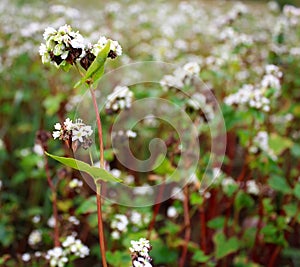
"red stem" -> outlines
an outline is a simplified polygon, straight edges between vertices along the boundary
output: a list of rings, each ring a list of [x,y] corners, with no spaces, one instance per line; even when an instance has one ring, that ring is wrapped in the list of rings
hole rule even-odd
[[[200,214],[201,230],[200,243],[202,251],[203,251],[205,255],[207,251],[206,244],[206,218],[205,214],[204,203],[203,203],[199,210]]]
[[[58,215],[57,204],[57,198],[56,189],[51,179],[47,156],[44,153],[45,172],[46,170],[47,181],[51,191],[52,195],[52,203],[53,215],[55,220],[54,229],[54,245],[55,247],[59,247],[60,246],[59,235]]]
[[[155,223],[157,215],[159,211],[160,207],[162,201],[161,201],[163,194],[165,186],[165,183],[164,180],[159,189],[159,191],[156,199],[156,203],[157,203],[154,207],[152,218],[152,219],[149,225],[148,232],[148,239],[150,239],[152,230],[153,230]]]
[[[282,248],[279,246],[277,246],[273,253],[269,262],[268,267],[273,267],[275,265],[277,257],[278,257],[278,255],[280,252]]]
[[[191,233],[190,221],[189,212],[189,203],[188,188],[186,185],[184,188],[184,200],[183,204],[184,208],[184,214],[185,232],[185,237],[184,244],[181,257],[180,260],[179,267],[184,267],[185,262],[187,253],[188,243],[190,239]]]
[[[103,267],[107,267],[106,256],[104,233],[102,216],[101,195],[101,182],[98,184],[96,181],[97,195],[97,206],[98,226],[98,230],[100,246],[100,250],[102,261]],[[104,155],[103,142],[102,127],[99,110],[98,107],[95,94],[92,88],[90,88],[90,92],[92,97],[96,118],[98,130],[99,143],[100,149],[100,167],[104,169]]]

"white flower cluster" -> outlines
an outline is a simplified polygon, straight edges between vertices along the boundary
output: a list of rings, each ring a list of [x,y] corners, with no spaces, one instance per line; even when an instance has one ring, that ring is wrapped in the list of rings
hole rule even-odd
[[[133,100],[133,92],[129,90],[130,89],[126,86],[116,86],[113,91],[112,93],[107,96],[107,101],[105,107],[108,113],[111,113],[119,111],[119,110],[128,109],[130,108]]]
[[[114,138],[121,137],[136,138],[137,134],[137,133],[131,130],[125,130],[127,131],[120,130],[116,132],[115,131],[111,133],[111,137]]]
[[[69,260],[69,256],[70,257],[84,258],[89,255],[89,248],[86,246],[82,244],[81,240],[77,239],[76,240],[74,236],[68,236],[62,244],[62,247],[56,247],[47,251],[47,253],[45,257],[49,262],[51,267],[64,267]]]
[[[46,259],[49,260],[49,263],[51,267],[64,267],[65,265],[68,261],[67,253],[60,247],[55,247],[55,248],[48,250],[46,255],[45,256]]]
[[[265,69],[266,74],[263,77],[261,83],[255,86],[250,84],[246,84],[240,89],[235,93],[228,96],[223,101],[228,105],[240,105],[244,106],[247,105],[250,107],[268,112],[270,111],[270,98],[272,97],[277,98],[280,94],[281,85],[280,82],[280,78],[282,77],[282,73],[277,66],[273,65],[267,65]]]
[[[221,32],[219,37],[221,41],[229,41],[233,47],[236,47],[242,45],[250,46],[254,43],[253,42],[252,36],[247,35],[243,33],[239,33],[235,31],[232,27],[227,27]]]
[[[92,140],[90,138],[93,132],[91,126],[84,124],[81,119],[76,119],[75,123],[73,123],[68,117],[63,124],[57,123],[54,126],[55,130],[52,135],[54,139],[55,139],[59,138],[60,140],[72,142],[79,142],[80,145],[85,149],[87,149],[92,144]]]
[[[196,94],[195,92],[187,102],[186,104],[187,106],[188,107],[196,111],[200,111],[201,110],[206,120],[209,121],[213,119],[215,115],[214,111],[213,106],[208,103],[206,98],[205,95],[198,92]]]
[[[116,214],[113,219],[110,226],[113,230],[112,235],[113,239],[119,239],[120,237],[120,233],[127,232],[128,230],[128,226],[129,222],[127,216],[122,214]]]
[[[299,23],[300,17],[300,8],[294,7],[296,6],[289,5],[285,5],[283,9],[283,13],[285,16],[289,21],[291,25],[297,25]]]
[[[79,239],[75,239],[75,237],[73,236],[68,236],[64,242],[62,243],[62,247],[64,247],[66,253],[68,254],[72,254],[78,257],[83,258],[84,258],[89,255],[89,248],[83,244],[81,240]]]
[[[258,186],[255,180],[248,180],[246,183],[246,190],[249,194],[258,195],[260,191]]]
[[[265,131],[261,131],[254,137],[252,146],[248,150],[252,153],[256,153],[260,150],[268,154],[273,160],[277,160],[277,158],[273,151],[269,146],[269,137],[267,132]]]
[[[104,48],[108,41],[110,41],[110,51],[108,57],[113,59],[122,54],[122,49],[118,42],[113,40],[108,39],[102,35],[97,43],[93,45],[85,40],[82,35],[78,32],[73,31],[70,25],[65,25],[58,28],[58,30],[51,27],[47,27],[43,35],[45,42],[40,45],[39,52],[42,58],[42,63],[53,63],[57,68],[61,67],[66,70],[67,70],[78,61],[83,68],[87,69],[92,63],[100,51]]]
[[[265,70],[266,74],[264,75],[262,80],[261,82],[261,86],[263,91],[266,92],[266,90],[270,89],[274,90],[273,94],[276,98],[277,97],[280,95],[280,91],[281,87],[280,80],[281,79],[283,75],[279,68],[277,66],[273,65],[267,65],[265,68]]]
[[[102,50],[106,45],[109,40],[105,36],[101,36],[96,44],[94,44],[91,50],[94,55],[97,56],[99,52],[103,51]],[[109,57],[114,58],[122,55],[122,48],[117,41],[111,40],[110,47],[110,53]]]
[[[33,230],[30,234],[28,238],[28,244],[32,247],[36,246],[36,245],[42,241],[42,234],[40,230]]]
[[[173,75],[165,75],[160,82],[161,85],[165,91],[169,91],[168,90],[173,88],[177,89],[181,89],[186,85],[192,84],[191,83],[196,76],[197,78],[200,72],[200,67],[198,63],[196,62],[190,62],[186,64],[181,68],[179,68],[174,71]]]
[[[152,248],[150,244],[149,240],[148,240],[144,238],[140,238],[139,241],[131,241],[131,246],[129,249],[131,253],[132,261],[132,267],[152,267],[151,261],[152,261],[151,257],[149,256],[149,252]]]

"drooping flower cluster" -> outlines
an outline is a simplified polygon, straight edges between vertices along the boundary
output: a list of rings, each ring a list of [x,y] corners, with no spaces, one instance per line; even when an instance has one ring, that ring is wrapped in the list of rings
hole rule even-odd
[[[132,267],[152,267],[151,261],[152,261],[151,257],[149,256],[149,252],[152,248],[150,244],[149,240],[148,240],[144,238],[140,238],[139,241],[131,241],[131,246],[129,249],[131,253],[132,263]]]
[[[120,110],[126,109],[130,109],[133,99],[133,92],[129,90],[130,89],[126,86],[116,86],[113,91],[112,93],[107,96],[107,101],[105,106],[107,113],[111,114]]]
[[[265,74],[262,79],[260,83],[255,85],[250,84],[246,84],[240,89],[235,93],[228,96],[223,101],[228,105],[239,105],[244,106],[248,105],[249,107],[264,111],[269,113],[270,109],[271,98],[277,98],[280,94],[281,87],[280,80],[281,76],[282,78],[282,73],[277,66],[273,65],[267,65],[265,69]]]
[[[51,63],[60,68],[67,70],[73,65],[79,62],[82,67],[87,70],[97,56],[99,52],[103,49],[109,40],[110,40],[110,51],[108,57],[113,59],[122,54],[122,49],[118,42],[109,39],[103,36],[101,36],[98,42],[94,45],[84,39],[82,35],[78,31],[76,32],[72,30],[71,26],[67,25],[63,25],[57,30],[51,27],[47,27],[43,35],[45,42],[40,45],[39,52],[42,58],[42,63]]]
[[[86,149],[91,146],[92,142],[91,138],[89,137],[92,135],[93,131],[91,127],[91,126],[84,124],[81,119],[76,119],[75,123],[73,123],[68,117],[64,122],[63,124],[57,123],[54,126],[55,130],[52,135],[54,139],[60,138],[58,139],[65,141],[68,145],[68,146],[73,148],[73,150],[77,150],[76,149],[79,145]]]
[[[77,258],[84,258],[89,255],[89,248],[86,246],[82,244],[81,240],[77,239],[76,240],[74,236],[68,236],[62,244],[62,247],[56,247],[47,251],[47,253],[45,257],[49,262],[51,267],[64,267],[69,260],[69,258],[73,258],[74,256]]]
[[[200,67],[198,63],[196,62],[191,62],[187,63],[181,68],[176,69],[172,75],[165,75],[161,81],[160,82],[161,85],[165,91],[169,91],[168,90],[173,88],[177,89],[181,89],[186,85],[190,85],[195,77],[199,77],[198,76],[200,72]]]

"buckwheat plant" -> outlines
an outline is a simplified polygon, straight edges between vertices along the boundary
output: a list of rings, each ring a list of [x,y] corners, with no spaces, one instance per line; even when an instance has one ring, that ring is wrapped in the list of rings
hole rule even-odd
[[[107,266],[105,254],[105,245],[103,225],[102,220],[101,197],[101,185],[103,181],[110,181],[119,182],[120,180],[116,178],[104,169],[104,161],[102,129],[101,121],[95,95],[95,85],[104,73],[104,66],[107,59],[114,59],[122,54],[122,49],[118,42],[101,36],[97,43],[93,44],[84,39],[78,31],[74,31],[68,24],[55,29],[51,27],[46,28],[43,35],[45,42],[40,45],[39,53],[44,64],[49,63],[60,69],[67,71],[74,66],[82,77],[80,81],[76,83],[75,88],[85,84],[88,87],[93,101],[93,105],[96,117],[98,130],[98,135],[100,147],[100,169],[73,158],[60,157],[44,152],[49,156],[65,165],[87,173],[93,177],[97,191],[98,227],[101,257],[103,266]],[[91,136],[93,133],[91,126],[87,125],[80,119],[73,121],[68,118],[62,123],[55,123],[52,138],[61,140],[65,142],[67,147],[71,149],[73,153],[79,148],[88,149],[92,144]],[[82,257],[88,255],[88,248],[82,245],[80,240],[69,237],[62,244],[64,250],[57,244],[53,251],[49,251],[49,260],[59,266],[61,266],[68,261],[67,255],[71,252],[77,256]],[[129,106],[130,100],[125,97],[124,106]],[[58,258],[54,250],[60,251]]]

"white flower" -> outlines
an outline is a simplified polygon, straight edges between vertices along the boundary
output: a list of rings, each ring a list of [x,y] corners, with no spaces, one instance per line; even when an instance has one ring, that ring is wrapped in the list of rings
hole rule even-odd
[[[120,239],[120,233],[118,231],[114,231],[111,233],[112,239],[116,240]]]
[[[24,253],[22,256],[22,260],[25,262],[27,262],[31,260],[31,255],[28,253]]]
[[[32,218],[32,222],[36,224],[40,222],[41,216],[40,215],[36,215]]]
[[[44,39],[45,40],[49,39],[49,37],[56,35],[57,31],[53,28],[51,27],[47,27],[45,30],[43,35]]]
[[[74,129],[72,132],[72,141],[76,141],[77,140],[81,142],[83,142],[83,136],[84,138],[87,134],[84,130],[83,128],[79,128],[78,130]]]
[[[33,152],[34,152],[38,155],[42,156],[44,153],[44,151],[41,145],[36,143],[35,143],[33,148]]]
[[[28,238],[28,243],[30,246],[34,246],[41,242],[42,240],[42,236],[41,231],[37,230],[33,230],[35,231],[32,231]]]
[[[196,62],[190,62],[188,63],[183,66],[183,70],[187,72],[188,75],[198,75],[200,71],[200,67],[198,63]]]
[[[61,133],[63,132],[59,131],[53,131],[52,135],[54,139],[60,138],[61,137]]]
[[[50,228],[54,228],[55,224],[55,219],[53,215],[48,219],[47,223]]]
[[[68,247],[72,245],[74,242],[75,244],[75,240],[76,240],[74,236],[67,236],[67,237],[63,243],[62,244],[63,247]]]
[[[182,188],[178,187],[174,187],[172,190],[171,195],[172,198],[180,200],[184,200],[184,195],[182,191]]]
[[[127,130],[126,133],[126,135],[130,138],[135,138],[137,135],[137,133],[131,130]]]
[[[119,178],[121,175],[121,171],[117,169],[112,169],[110,172],[114,177]]]
[[[74,125],[73,124],[72,120],[68,118],[67,118],[64,123],[65,129],[69,131],[72,130]]]
[[[81,187],[83,186],[83,182],[80,180],[76,178],[72,179],[69,183],[69,187],[72,188]]]
[[[78,219],[74,216],[70,216],[68,219],[68,221],[75,225],[79,225],[80,223]]]
[[[259,193],[259,188],[255,181],[254,180],[250,180],[246,182],[246,189],[249,194],[258,195]]]
[[[126,86],[116,86],[113,91],[112,93],[107,96],[107,100],[106,105],[105,104],[106,109],[116,111],[120,109],[121,110],[130,108],[133,100],[133,92],[129,90],[130,89]]]
[[[171,218],[174,218],[178,216],[178,213],[175,207],[174,206],[170,206],[167,210],[167,216]]]
[[[101,50],[105,47],[108,41],[109,40],[110,40],[110,51],[111,51],[115,52],[117,56],[123,55],[122,54],[122,48],[117,41],[111,40],[106,38],[105,36],[101,36],[98,41],[94,46],[93,44],[92,52],[96,57]]]
[[[135,211],[132,211],[130,218],[130,221],[134,224],[139,226],[140,224],[141,226],[142,220],[142,216],[139,212]]]
[[[121,232],[127,232],[128,220],[126,216],[122,214],[116,214],[113,219],[111,223],[111,227],[112,229],[116,229]]]

